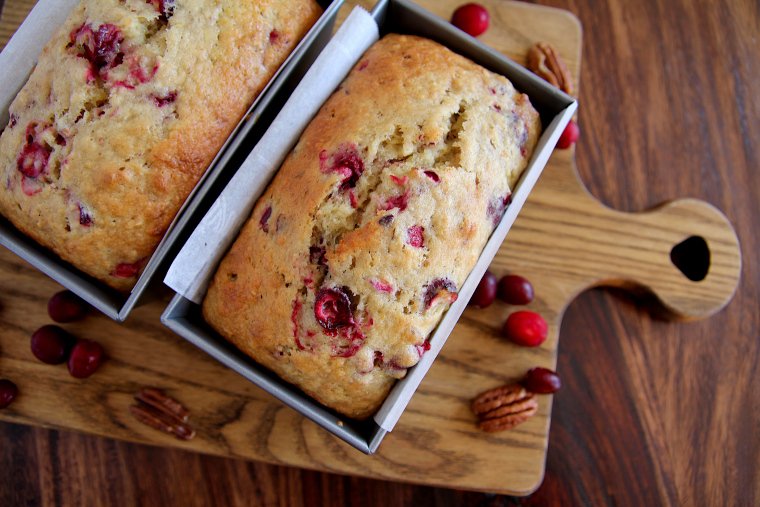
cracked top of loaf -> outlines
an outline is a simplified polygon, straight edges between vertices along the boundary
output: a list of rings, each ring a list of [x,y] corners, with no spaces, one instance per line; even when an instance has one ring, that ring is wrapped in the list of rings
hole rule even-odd
[[[203,304],[204,319],[241,350],[321,402],[352,418],[364,418],[375,412],[392,386],[429,349],[428,337],[457,294],[510,200],[511,191],[528,162],[540,133],[540,118],[525,95],[517,92],[509,81],[424,38],[391,34],[371,47],[312,121],[264,194],[216,273]]]
[[[82,0],[44,48],[28,81],[10,106],[10,120],[0,138],[0,212],[20,230],[88,274],[120,290],[130,289],[178,210],[245,111],[321,12],[315,0]]]

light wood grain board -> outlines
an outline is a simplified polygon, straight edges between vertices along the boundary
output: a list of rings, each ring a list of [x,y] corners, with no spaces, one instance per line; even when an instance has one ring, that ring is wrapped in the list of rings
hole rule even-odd
[[[138,308],[124,326],[97,315],[66,327],[76,335],[101,341],[110,357],[98,373],[84,382],[70,378],[64,366],[48,366],[35,361],[29,350],[29,335],[38,327],[49,322],[45,308],[47,299],[60,287],[5,250],[0,251],[0,376],[14,379],[22,393],[16,403],[0,413],[0,419],[42,426],[71,429],[125,440],[328,471],[466,489],[521,494],[532,492],[542,480],[550,420],[551,396],[541,396],[539,414],[513,431],[490,435],[478,431],[468,407],[470,399],[483,390],[519,378],[530,366],[555,366],[562,313],[573,297],[587,287],[604,284],[646,288],[656,293],[676,315],[695,318],[708,316],[728,302],[736,286],[741,261],[735,234],[724,217],[707,203],[680,200],[651,213],[624,214],[605,208],[589,196],[576,176],[572,151],[556,152],[491,267],[498,276],[512,271],[532,279],[538,298],[528,307],[542,313],[550,324],[550,337],[542,347],[530,350],[514,346],[499,338],[499,327],[513,308],[499,302],[486,310],[468,309],[394,431],[388,435],[375,456],[363,456],[163,328],[158,319],[167,298]],[[481,40],[521,62],[531,43],[546,40],[559,49],[577,82],[580,67],[581,29],[574,17],[564,11],[514,2],[494,0],[485,2],[492,14],[492,27]],[[164,388],[191,409],[197,438],[184,443],[138,423],[127,413],[133,395],[142,385]],[[712,260],[706,279],[696,283],[689,280],[670,262],[670,248],[693,234],[706,239]],[[0,37],[8,37],[32,4],[26,0],[7,0],[0,23]],[[446,19],[459,2],[427,0],[420,3]]]

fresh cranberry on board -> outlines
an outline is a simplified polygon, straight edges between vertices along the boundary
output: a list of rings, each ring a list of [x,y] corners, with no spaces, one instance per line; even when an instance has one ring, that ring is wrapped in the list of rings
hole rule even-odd
[[[76,344],[72,350],[68,362],[68,370],[73,377],[81,379],[87,378],[97,371],[102,361],[104,354],[102,346],[98,343],[90,340],[80,339]]]
[[[15,400],[18,394],[18,389],[16,385],[11,381],[7,379],[0,379],[0,409],[6,408],[8,406]]]
[[[536,367],[529,370],[520,383],[526,390],[539,394],[550,394],[559,390],[562,384],[560,378],[557,373],[549,369],[541,367]]]
[[[34,332],[31,337],[31,350],[34,356],[41,361],[48,364],[61,364],[67,360],[70,352],[76,341],[74,337],[60,327],[55,325],[45,325]]]
[[[580,132],[578,125],[572,120],[567,124],[565,129],[561,135],[556,145],[557,149],[567,149],[576,143],[579,138]]]
[[[499,280],[497,292],[500,299],[509,304],[516,305],[524,305],[530,303],[534,297],[534,290],[532,284],[525,278],[518,275],[506,275]]]
[[[86,316],[89,311],[89,307],[87,303],[72,292],[67,290],[63,290],[53,295],[48,302],[48,313],[52,320],[59,323],[66,323],[80,320]]]
[[[511,341],[519,345],[530,347],[535,347],[541,345],[546,339],[548,332],[548,325],[541,315],[535,312],[526,310],[522,310],[510,314],[505,323],[503,329],[504,336]]]
[[[481,308],[485,308],[491,305],[494,301],[496,297],[498,278],[491,272],[487,270],[484,275],[474,293],[470,301],[470,305]]]
[[[487,9],[481,5],[476,3],[469,3],[461,6],[455,10],[450,21],[453,25],[474,37],[483,33],[489,28],[490,16]]]

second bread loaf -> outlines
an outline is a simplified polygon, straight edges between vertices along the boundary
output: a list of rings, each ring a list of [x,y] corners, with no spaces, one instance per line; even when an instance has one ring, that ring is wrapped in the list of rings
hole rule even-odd
[[[529,161],[540,132],[540,118],[525,95],[517,92],[509,81],[425,38],[390,34],[371,47],[330,99],[325,103],[254,208],[252,215],[216,273],[202,307],[206,320],[238,348],[324,404],[352,418],[364,418],[376,411],[391,387],[429,349],[428,338],[464,282],[508,204],[513,187]]]

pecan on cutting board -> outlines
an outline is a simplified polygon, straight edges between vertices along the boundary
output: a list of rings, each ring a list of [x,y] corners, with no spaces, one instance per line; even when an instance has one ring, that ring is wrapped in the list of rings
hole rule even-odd
[[[488,432],[496,432],[511,429],[524,422],[536,413],[538,406],[534,395],[518,384],[510,384],[492,389],[481,394],[472,401],[471,408],[479,420],[478,427],[482,430]]]
[[[542,42],[538,42],[529,49],[527,59],[527,68],[554,86],[560,89],[569,95],[573,95],[574,89],[571,76],[565,64],[556,50],[549,44]]]

